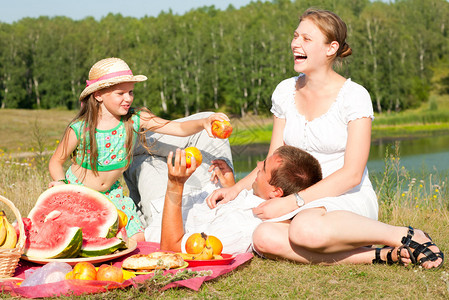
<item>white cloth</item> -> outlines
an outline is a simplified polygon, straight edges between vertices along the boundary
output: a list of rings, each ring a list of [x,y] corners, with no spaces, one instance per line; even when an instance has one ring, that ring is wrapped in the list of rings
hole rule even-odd
[[[283,80],[276,88],[272,96],[272,106],[271,111],[276,117],[285,119],[286,121],[283,137],[285,144],[301,148],[315,157],[321,163],[323,177],[327,177],[343,166],[348,133],[347,128],[349,122],[356,119],[366,117],[374,118],[370,96],[366,89],[360,85],[347,79],[334,102],[326,113],[315,119],[309,121],[297,111],[294,98],[296,82],[300,76]],[[378,206],[377,197],[370,182],[366,166],[361,183],[350,191],[338,197],[327,197],[313,201],[292,213],[293,214],[305,209],[315,207],[325,207],[327,211],[346,210],[374,219],[378,219]]]
[[[207,197],[207,193],[202,193],[195,196],[191,195],[188,198],[194,197],[199,199],[192,201],[196,202],[191,209],[187,211],[183,218],[185,220],[184,227],[185,233],[182,239],[181,246],[183,252],[186,252],[185,245],[188,238],[194,233],[204,232],[208,235],[213,235],[220,239],[223,245],[223,253],[230,254],[235,254],[248,252],[252,252],[252,235],[257,226],[263,221],[253,214],[252,209],[266,200],[254,195],[252,190],[242,190],[235,199],[227,203],[219,205],[211,210],[203,200]],[[270,222],[286,220],[290,217],[288,215],[267,221]]]

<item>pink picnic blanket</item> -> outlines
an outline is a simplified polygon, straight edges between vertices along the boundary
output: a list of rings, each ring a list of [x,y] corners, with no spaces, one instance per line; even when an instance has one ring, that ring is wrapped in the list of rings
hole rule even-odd
[[[0,282],[0,288],[4,293],[8,293],[13,296],[18,296],[30,298],[38,298],[68,295],[76,295],[100,293],[113,288],[124,288],[131,285],[135,286],[154,276],[153,274],[147,274],[145,275],[139,275],[121,283],[117,283],[101,281],[69,280],[29,287],[21,287],[15,283],[8,281]],[[245,253],[234,256],[236,257],[227,265],[201,266],[186,268],[195,271],[209,270],[213,272],[211,275],[183,280],[170,283],[162,288],[163,290],[175,287],[185,287],[198,291],[204,281],[211,280],[229,272],[248,261],[254,256],[250,253]],[[127,255],[106,263],[121,266],[123,260],[127,257],[134,254],[147,254],[160,250],[158,243],[143,242],[139,242],[136,249]],[[28,261],[20,260],[14,276],[21,278],[25,278],[25,271],[29,269],[36,269],[43,266]],[[180,270],[169,270],[168,272],[174,273]]]

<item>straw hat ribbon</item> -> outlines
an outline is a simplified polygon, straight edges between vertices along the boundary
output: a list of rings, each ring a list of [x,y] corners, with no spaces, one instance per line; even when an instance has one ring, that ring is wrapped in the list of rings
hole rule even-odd
[[[94,92],[120,83],[129,82],[139,82],[147,80],[147,77],[143,75],[138,75],[134,76],[131,70],[127,64],[122,60],[118,58],[106,58],[95,63],[92,67],[89,73],[89,80],[86,81],[86,87],[80,95],[79,100],[81,101],[86,97]]]

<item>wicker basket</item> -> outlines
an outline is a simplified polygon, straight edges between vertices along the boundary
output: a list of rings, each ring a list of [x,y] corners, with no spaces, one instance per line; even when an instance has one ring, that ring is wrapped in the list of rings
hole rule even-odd
[[[13,212],[16,217],[17,222],[19,227],[19,236],[18,241],[15,248],[9,249],[0,249],[0,278],[5,278],[12,277],[14,274],[20,258],[23,253],[26,238],[24,229],[24,225],[19,211],[11,201],[7,199],[0,195],[0,201],[5,203]]]

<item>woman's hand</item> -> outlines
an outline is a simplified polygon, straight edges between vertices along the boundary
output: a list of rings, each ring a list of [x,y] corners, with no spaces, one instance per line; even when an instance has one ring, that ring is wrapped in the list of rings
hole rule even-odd
[[[221,186],[224,187],[230,187],[234,185],[235,184],[235,180],[233,172],[231,168],[224,160],[219,159],[217,160],[213,160],[208,172],[212,172],[211,179],[209,180],[215,184],[220,181]]]
[[[229,117],[226,114],[222,113],[215,113],[204,119],[203,126],[207,133],[208,133],[209,137],[213,138],[215,137],[212,133],[212,123],[217,120],[220,121],[230,121]]]
[[[295,200],[293,194],[285,197],[279,198],[273,198],[265,201],[253,209],[253,213],[262,220],[266,220],[276,218],[284,215],[298,208]]]

